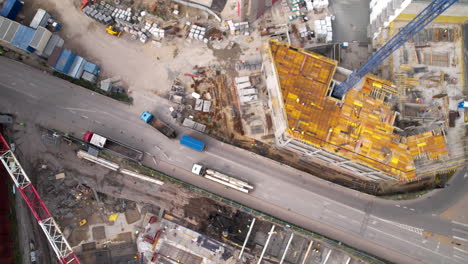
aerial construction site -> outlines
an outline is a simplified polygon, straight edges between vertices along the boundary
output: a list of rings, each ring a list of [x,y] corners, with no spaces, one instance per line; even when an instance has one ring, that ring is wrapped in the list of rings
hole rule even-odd
[[[0,263],[121,264],[203,264],[336,264],[379,263],[465,263],[468,258],[468,234],[466,153],[468,112],[468,1],[332,0],[138,0],[134,1],[58,0],[0,0],[0,175],[3,180],[0,235],[12,242],[1,246]]]

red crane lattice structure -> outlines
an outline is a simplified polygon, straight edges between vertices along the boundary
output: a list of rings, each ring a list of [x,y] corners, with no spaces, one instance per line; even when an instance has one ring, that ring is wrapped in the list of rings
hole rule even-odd
[[[50,245],[56,254],[61,264],[81,264],[67,241],[63,235],[59,227],[48,210],[46,206],[18,161],[1,133],[0,134],[0,159],[15,184],[17,189],[30,209],[47,238]]]

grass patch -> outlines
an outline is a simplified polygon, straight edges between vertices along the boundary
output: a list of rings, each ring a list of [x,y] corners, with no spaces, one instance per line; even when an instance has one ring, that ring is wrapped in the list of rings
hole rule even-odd
[[[435,188],[429,188],[424,190],[413,192],[408,193],[391,195],[381,196],[377,197],[380,198],[390,200],[410,200],[418,198],[421,196],[426,194],[433,190]]]
[[[85,80],[79,79],[75,79],[62,73],[55,71],[53,73],[54,77],[55,76],[68,81],[74,84],[81,86],[85,88],[101,94],[112,98],[119,101],[123,102],[127,104],[132,104],[133,102],[133,98],[125,94],[119,93],[110,92],[106,92],[100,89],[97,84],[92,83]]]

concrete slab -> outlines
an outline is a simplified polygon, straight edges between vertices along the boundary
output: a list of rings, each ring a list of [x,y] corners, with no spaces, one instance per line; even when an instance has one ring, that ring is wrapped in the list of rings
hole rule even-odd
[[[368,42],[367,33],[367,26],[368,26],[370,17],[369,0],[336,0],[330,2],[329,10],[335,15],[336,19],[332,21],[333,31],[333,41],[336,42],[353,41],[364,42]]]

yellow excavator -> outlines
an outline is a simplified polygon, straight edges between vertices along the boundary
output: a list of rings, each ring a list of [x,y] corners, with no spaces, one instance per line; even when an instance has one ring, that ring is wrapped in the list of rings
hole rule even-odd
[[[118,30],[113,27],[115,26],[110,25],[112,26],[108,26],[106,29],[106,30],[108,34],[113,35],[119,37],[120,37],[120,36],[122,32],[123,31],[118,31]]]

